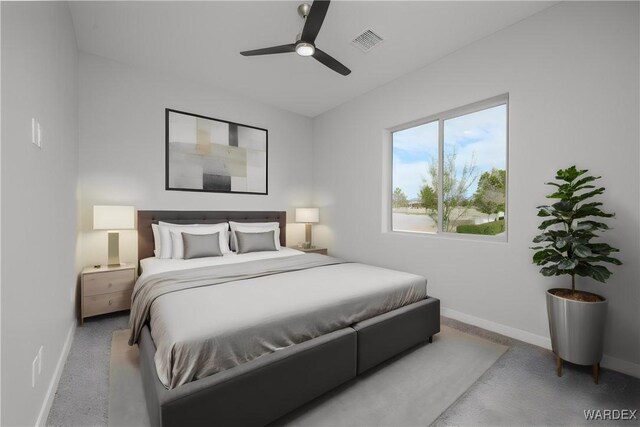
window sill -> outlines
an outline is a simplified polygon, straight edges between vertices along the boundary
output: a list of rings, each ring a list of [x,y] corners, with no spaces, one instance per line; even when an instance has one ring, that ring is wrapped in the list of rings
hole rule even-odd
[[[506,232],[499,235],[486,235],[466,234],[452,233],[448,232],[444,233],[436,233],[412,231],[389,230],[382,233],[384,234],[406,236],[425,238],[464,241],[498,243],[508,243],[508,233]]]

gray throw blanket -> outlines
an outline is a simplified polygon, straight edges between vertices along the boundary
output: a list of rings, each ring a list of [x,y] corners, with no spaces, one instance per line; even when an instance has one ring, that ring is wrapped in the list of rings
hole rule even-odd
[[[140,278],[133,289],[130,322],[131,335],[129,341],[129,346],[137,343],[142,329],[148,318],[152,303],[161,296],[170,293],[198,287],[217,285],[223,283],[313,268],[323,266],[339,264],[344,262],[335,258],[317,254],[306,254],[232,264],[205,267],[161,273]]]

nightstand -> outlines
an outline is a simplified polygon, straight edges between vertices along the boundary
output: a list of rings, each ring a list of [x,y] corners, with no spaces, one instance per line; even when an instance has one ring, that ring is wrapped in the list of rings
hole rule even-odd
[[[316,247],[312,247],[308,249],[306,249],[300,246],[295,246],[291,248],[307,253],[316,253],[326,255],[328,255],[328,251],[326,248]]]
[[[136,266],[133,264],[122,264],[119,266],[113,267],[85,268],[81,274],[81,307],[80,324],[82,325],[85,318],[93,316],[124,310],[130,309],[131,303],[131,296],[136,278]]]

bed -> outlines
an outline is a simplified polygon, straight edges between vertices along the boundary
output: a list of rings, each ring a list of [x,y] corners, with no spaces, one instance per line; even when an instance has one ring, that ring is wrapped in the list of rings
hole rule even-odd
[[[431,337],[440,330],[439,301],[426,295],[426,281],[418,276],[340,260],[316,254],[301,255],[286,247],[286,212],[160,211],[138,211],[138,251],[143,269],[139,282],[151,289],[147,305],[148,313],[137,308],[132,336],[139,346],[141,370],[150,419],[153,425],[165,426],[192,425],[264,425],[375,366],[385,360]],[[196,259],[190,268],[174,267],[171,262],[153,263],[153,235],[150,227],[159,220],[179,224],[215,224],[229,221],[244,222],[277,222],[280,226],[280,244],[284,249],[267,260],[258,252],[249,260],[234,261],[249,254],[239,255],[224,265],[204,265]],[[166,283],[170,287],[160,298],[152,294]]]

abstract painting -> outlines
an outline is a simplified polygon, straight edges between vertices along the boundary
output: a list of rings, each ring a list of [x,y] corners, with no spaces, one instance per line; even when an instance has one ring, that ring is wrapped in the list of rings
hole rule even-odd
[[[259,194],[267,195],[268,169],[268,130],[174,110],[166,109],[166,190]]]

